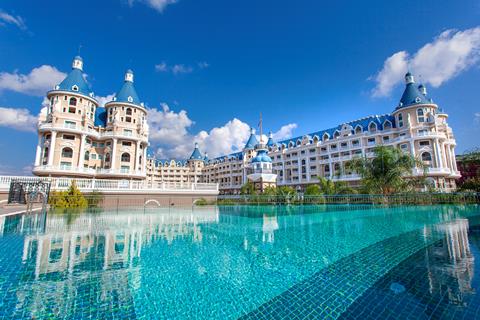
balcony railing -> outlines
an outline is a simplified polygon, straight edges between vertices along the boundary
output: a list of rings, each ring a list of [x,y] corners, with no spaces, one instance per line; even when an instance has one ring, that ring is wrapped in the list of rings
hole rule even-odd
[[[46,129],[62,129],[73,130],[81,133],[85,132],[94,137],[99,138],[103,137],[107,138],[120,137],[118,138],[124,137],[138,139],[147,139],[146,135],[139,134],[132,132],[126,132],[122,131],[118,132],[109,131],[101,132],[91,128],[84,128],[81,126],[71,123],[55,124],[47,122],[39,124],[39,130]]]
[[[117,175],[142,176],[146,176],[146,172],[140,170],[118,169],[90,168],[83,168],[68,166],[53,166],[43,165],[34,167],[33,172],[39,173],[44,172],[48,173],[51,172],[56,172],[73,173],[93,175]]]

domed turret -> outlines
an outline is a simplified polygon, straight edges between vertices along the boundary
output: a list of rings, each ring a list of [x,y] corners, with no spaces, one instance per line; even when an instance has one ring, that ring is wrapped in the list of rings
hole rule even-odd
[[[55,87],[55,90],[72,92],[75,93],[82,94],[86,96],[92,97],[93,95],[89,87],[88,83],[87,83],[83,74],[83,60],[80,56],[76,56],[73,60],[72,65],[72,70],[67,76],[60,84]]]
[[[199,149],[198,143],[195,143],[195,146],[193,151],[189,159],[190,160],[204,160],[204,158],[201,153]]]
[[[126,71],[124,78],[124,83],[122,87],[115,96],[113,100],[113,101],[133,104],[141,106],[142,105],[136,91],[133,83],[134,81],[134,76],[133,71],[129,69],[129,70]]]
[[[250,136],[244,148],[244,150],[253,150],[258,142],[258,141],[255,135],[255,129],[251,128],[250,131]]]
[[[272,147],[274,144],[273,136],[272,132],[270,132],[268,137],[267,146],[268,147]]]
[[[410,73],[406,73],[405,78],[406,86],[399,103],[397,109],[405,107],[412,105],[421,104],[428,104],[432,102],[420,91],[420,88],[415,85],[414,76]]]

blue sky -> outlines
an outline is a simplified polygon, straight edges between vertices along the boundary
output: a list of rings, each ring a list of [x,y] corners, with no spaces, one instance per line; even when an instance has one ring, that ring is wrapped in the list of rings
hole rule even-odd
[[[96,95],[106,98],[120,88],[125,70],[131,67],[135,73],[135,84],[140,97],[151,109],[152,146],[160,157],[186,157],[191,150],[194,140],[213,155],[237,150],[247,138],[249,125],[256,126],[260,111],[263,115],[265,130],[272,130],[277,138],[301,135],[369,115],[391,112],[397,104],[403,90],[402,77],[407,68],[426,82],[430,97],[450,114],[449,122],[457,136],[457,153],[479,146],[476,137],[480,132],[479,88],[480,36],[480,5],[478,1],[375,1],[261,0],[228,1],[222,0],[153,0],[51,1],[3,0],[0,4],[0,109],[0,173],[26,173],[33,162],[37,137],[34,131],[35,117],[40,111],[44,92],[68,71],[80,45],[87,79]]]

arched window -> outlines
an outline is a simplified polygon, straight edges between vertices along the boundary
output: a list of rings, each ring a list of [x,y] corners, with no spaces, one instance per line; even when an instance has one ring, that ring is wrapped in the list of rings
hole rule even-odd
[[[355,129],[355,134],[361,134],[362,132],[363,131],[361,126],[359,125],[357,125]]]
[[[319,137],[315,135],[313,138],[313,143],[316,144],[319,142]]]
[[[297,140],[296,145],[299,146],[302,144],[301,140],[299,140],[301,139]]]
[[[130,154],[128,153],[123,153],[121,156],[121,161],[124,162],[130,162]]]
[[[384,130],[388,130],[392,128],[392,123],[388,120],[386,120],[383,125],[383,128]]]
[[[87,161],[90,159],[90,152],[88,151],[86,151],[84,156],[84,160]]]
[[[70,106],[76,106],[77,104],[77,99],[75,97],[71,97],[73,98],[70,98],[69,103]]]
[[[431,153],[429,152],[424,152],[421,154],[421,158],[423,162],[424,161],[427,162],[432,161]]]
[[[377,127],[376,123],[373,122],[369,124],[369,132],[375,132],[377,131]]]
[[[403,115],[404,114],[400,113],[398,115],[398,127],[401,127],[399,128],[403,127]]]
[[[339,131],[335,131],[334,134],[334,138],[336,138],[340,137],[340,132]]]
[[[62,157],[65,158],[73,158],[73,150],[71,148],[67,147],[66,147],[62,149]]]
[[[132,115],[132,109],[131,108],[127,108],[126,111],[126,115]]]
[[[420,124],[421,123],[425,122],[424,110],[422,108],[418,108],[420,109],[417,109],[417,120]]]
[[[43,158],[42,164],[45,165],[48,163],[48,157],[49,151],[49,147],[45,147],[44,150],[43,155],[42,159]]]
[[[329,140],[329,136],[328,133],[325,133],[323,136],[322,140],[325,141]]]

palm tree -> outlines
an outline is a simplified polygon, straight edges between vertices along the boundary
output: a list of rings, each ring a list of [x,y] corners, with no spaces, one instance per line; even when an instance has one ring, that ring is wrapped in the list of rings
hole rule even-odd
[[[421,179],[417,179],[410,177],[414,168],[417,167],[423,168],[425,176],[426,167],[421,161],[406,153],[397,148],[382,146],[377,146],[374,150],[375,158],[358,158],[351,161],[350,168],[360,174],[362,178],[362,184],[367,192],[378,193],[385,195],[413,190],[415,186],[418,186]]]
[[[342,181],[335,181],[321,177],[319,179],[319,188],[321,193],[325,195],[349,194],[357,193],[356,192],[353,188],[349,187],[347,183]]]

